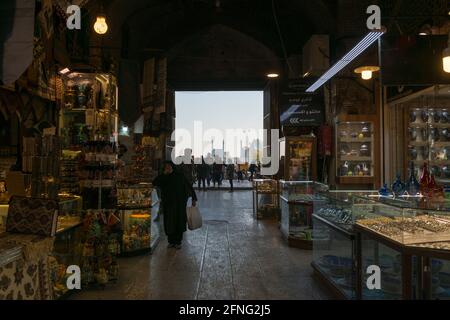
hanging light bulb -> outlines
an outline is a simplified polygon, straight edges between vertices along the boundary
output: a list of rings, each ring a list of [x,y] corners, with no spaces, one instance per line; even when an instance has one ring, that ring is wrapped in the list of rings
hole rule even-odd
[[[372,79],[373,75],[373,72],[376,72],[380,70],[381,69],[377,66],[362,66],[364,67],[360,67],[354,70],[355,73],[360,74],[361,74],[361,78],[364,80],[368,80]]]
[[[443,52],[443,68],[445,72],[450,73],[450,34],[449,32],[448,41],[448,46]]]
[[[98,15],[95,22],[94,27],[95,32],[102,35],[106,33],[108,30],[108,26],[106,22],[106,17],[103,15]]]
[[[363,80],[370,80],[372,77],[373,72],[369,70],[364,70],[366,71],[362,71],[361,76]]]
[[[443,55],[443,68],[445,72],[450,73],[450,47],[446,49],[445,48]]]

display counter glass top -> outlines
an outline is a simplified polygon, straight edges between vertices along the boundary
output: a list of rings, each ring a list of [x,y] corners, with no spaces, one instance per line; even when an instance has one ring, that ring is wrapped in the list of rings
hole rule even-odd
[[[280,180],[280,191],[281,199],[285,201],[294,203],[297,202],[299,203],[304,202],[311,202],[322,198],[322,193],[327,192],[330,188],[326,185],[318,182],[312,181],[288,181]]]
[[[322,201],[316,201],[315,203],[314,214],[319,217],[335,225],[344,229],[350,233],[356,220],[367,217],[365,216],[370,213],[372,206],[368,205],[368,201],[362,197],[375,194],[378,191],[352,190],[330,190],[329,192],[321,193]]]
[[[445,202],[435,201],[429,198],[413,197],[393,198],[377,196],[367,196],[362,198],[372,204],[373,210],[363,219],[358,220],[357,224],[361,227],[392,240],[405,245],[419,244],[424,243],[450,241],[450,208]]]
[[[152,206],[155,201],[154,190],[151,184],[147,183],[139,183],[141,184],[118,186],[117,188],[118,208],[131,209],[148,208]]]

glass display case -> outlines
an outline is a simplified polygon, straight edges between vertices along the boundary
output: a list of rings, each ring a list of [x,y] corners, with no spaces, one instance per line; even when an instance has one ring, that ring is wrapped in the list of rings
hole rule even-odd
[[[373,214],[365,219],[358,220],[357,224],[368,231],[379,235],[390,241],[405,245],[434,242],[450,241],[450,208],[446,208],[445,202],[436,202],[431,199],[423,197],[401,197],[395,198],[374,196],[370,199],[376,202],[374,209]]]
[[[347,119],[336,121],[336,173],[337,180],[341,184],[374,184],[376,172],[376,159],[375,148],[376,144],[375,137],[375,125],[374,121],[364,120],[361,117],[360,121],[346,121]]]
[[[254,217],[257,219],[261,219],[269,217],[279,217],[279,198],[278,181],[271,179],[253,179],[253,207]]]
[[[388,180],[393,181],[399,172],[404,178],[409,176],[408,170],[410,162],[414,162],[414,174],[420,177],[424,163],[426,161],[430,170],[435,177],[436,182],[446,187],[450,186],[450,160],[449,156],[450,148],[450,101],[448,93],[450,85],[434,85],[406,95],[400,95],[394,99],[390,99],[388,111],[385,116],[387,122],[390,127],[386,128],[385,143],[385,172]]]
[[[361,253],[361,266],[362,270],[361,289],[361,299],[432,299],[449,297],[446,288],[446,272],[442,270],[445,262],[439,259],[450,260],[450,252],[445,244],[449,242],[450,232],[450,208],[447,202],[425,197],[401,197],[397,198],[371,197],[374,210],[363,219],[358,220],[355,226],[359,234]],[[365,284],[368,276],[365,272],[367,267],[374,264],[379,266],[381,270],[381,290],[368,290]]]
[[[345,299],[356,299],[356,285],[357,281],[356,258],[357,251],[356,246],[355,235],[353,231],[353,226],[356,220],[365,216],[366,205],[367,201],[355,197],[355,195],[375,194],[378,191],[330,191],[321,193],[322,199],[314,202],[313,227],[313,260],[312,265],[315,272],[319,279],[329,287],[333,293],[335,297]],[[354,210],[357,206],[359,210]]]
[[[310,135],[309,136],[289,137],[281,138],[279,142],[280,149],[280,171],[284,180],[291,181],[302,181],[317,180],[317,153],[316,138]]]
[[[75,227],[81,224],[81,215],[83,203],[82,198],[78,196],[70,195],[65,195],[59,194],[59,208],[57,226],[57,232],[61,232],[65,230],[70,228]]]
[[[4,232],[6,229],[6,222],[9,205],[6,203],[4,203],[0,202],[0,233]]]
[[[63,86],[59,120],[59,135],[61,139],[62,151],[61,160],[61,183],[62,191],[71,192],[77,192],[83,196],[84,204],[84,209],[113,209],[115,205],[115,173],[119,164],[118,159],[118,95],[117,80],[113,75],[105,73],[92,73],[70,72],[62,76]]]
[[[406,136],[407,148],[407,161],[414,161],[415,173],[419,176],[424,162],[427,162],[431,171],[438,182],[450,183],[450,100],[445,95],[448,90],[448,86],[445,91],[434,90],[425,93],[421,96],[414,99],[407,104],[408,108],[407,131]]]
[[[450,271],[450,242],[438,242],[436,243],[428,243],[409,246],[409,249],[417,256],[418,262],[417,269],[422,271],[420,275],[422,286],[420,294],[422,299],[435,300],[450,300],[450,281],[449,277]]]
[[[416,297],[415,293],[418,289],[417,284],[417,273],[412,270],[414,264],[411,256],[404,253],[401,247],[390,244],[373,237],[369,234],[363,233],[360,238],[361,254],[360,260],[361,268],[360,299],[365,300],[394,300],[411,299]],[[372,274],[372,272],[367,272],[369,266],[375,266],[379,267],[380,273],[380,289],[371,289],[367,284],[368,279]]]
[[[118,132],[117,85],[116,79],[113,75],[104,73],[92,73],[70,72],[62,77],[63,83],[63,94],[60,118],[60,135],[62,139],[63,149],[75,149],[81,146],[87,141],[110,141],[113,136],[117,137]]]
[[[159,201],[156,190],[149,183],[142,183],[137,185],[117,187],[118,207],[121,213],[121,218],[123,225],[122,248],[122,254],[127,255],[150,251],[155,248],[159,237],[158,215],[159,205]]]
[[[287,239],[290,246],[306,249],[312,249],[312,235],[313,231],[312,226],[313,202],[324,199],[320,194],[328,190],[328,186],[317,182],[309,181],[288,181],[280,180],[280,206],[281,212],[280,229],[284,237]]]

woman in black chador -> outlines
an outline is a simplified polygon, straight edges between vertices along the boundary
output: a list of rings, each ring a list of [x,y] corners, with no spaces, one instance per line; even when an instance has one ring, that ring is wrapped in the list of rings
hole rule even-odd
[[[192,186],[187,180],[184,175],[176,170],[172,162],[164,162],[163,173],[154,179],[153,184],[155,187],[159,187],[161,191],[161,199],[164,218],[164,229],[167,236],[168,237],[169,247],[180,249],[183,235],[186,230],[187,219],[186,212],[187,203],[189,198],[192,197],[192,206],[196,205],[197,199],[196,194]]]

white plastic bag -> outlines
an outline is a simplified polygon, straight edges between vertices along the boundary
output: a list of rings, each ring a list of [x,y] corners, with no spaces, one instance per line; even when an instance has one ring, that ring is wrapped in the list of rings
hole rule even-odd
[[[202,217],[199,210],[197,206],[193,207],[191,206],[186,208],[187,217],[188,229],[190,230],[194,230],[198,229],[202,227]]]

